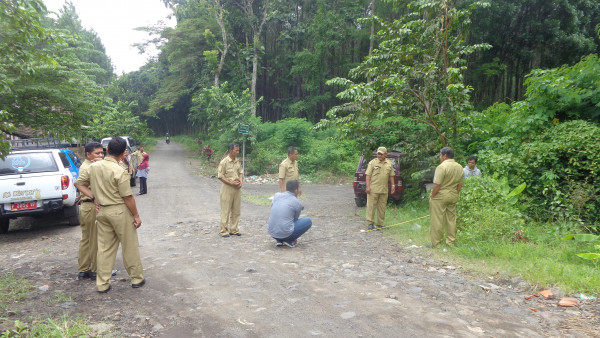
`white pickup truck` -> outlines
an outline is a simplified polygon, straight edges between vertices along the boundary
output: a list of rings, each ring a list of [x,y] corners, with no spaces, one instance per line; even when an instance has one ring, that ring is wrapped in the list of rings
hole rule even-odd
[[[8,233],[10,219],[26,216],[34,216],[55,215],[66,219],[73,226],[79,225],[78,208],[76,204],[77,192],[74,183],[78,175],[78,169],[81,164],[80,160],[70,149],[52,149],[20,150],[11,151],[4,160],[0,160],[0,233]]]
[[[119,136],[125,140],[127,145],[126,148],[129,152],[127,159],[128,162],[132,164],[133,168],[133,172],[130,179],[130,186],[132,187],[136,186],[136,177],[137,169],[139,164],[137,160],[137,157],[132,155],[137,150],[139,143],[135,141],[132,137],[126,136]],[[104,154],[106,158],[107,152],[107,148],[108,144],[112,139],[112,137],[105,137],[100,142],[104,150]]]

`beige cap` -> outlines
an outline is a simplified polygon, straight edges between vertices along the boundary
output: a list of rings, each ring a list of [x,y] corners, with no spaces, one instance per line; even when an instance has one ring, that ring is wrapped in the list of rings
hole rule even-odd
[[[377,153],[387,154],[387,149],[384,147],[380,147],[377,149]]]

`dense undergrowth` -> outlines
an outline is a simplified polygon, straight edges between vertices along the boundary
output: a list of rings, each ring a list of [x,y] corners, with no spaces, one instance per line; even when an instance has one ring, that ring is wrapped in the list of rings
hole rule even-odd
[[[287,157],[287,148],[294,145],[299,151],[299,164],[303,176],[314,178],[325,181],[330,180],[334,181],[342,177],[349,177],[353,175],[360,155],[356,150],[358,148],[353,140],[342,140],[336,137],[333,130],[325,131],[318,131],[313,128],[313,124],[303,119],[287,119],[273,123],[269,122],[252,125],[251,136],[244,136],[236,131],[227,131],[221,134],[215,139],[205,135],[174,135],[173,140],[183,145],[186,150],[201,155],[201,150],[208,145],[214,150],[214,156],[216,160],[226,156],[227,146],[231,141],[240,144],[240,158],[242,154],[243,142],[246,137],[245,150],[247,175],[277,174],[280,162]]]
[[[458,229],[456,246],[451,247],[443,246],[446,250],[434,249],[434,255],[445,260],[455,261],[468,271],[495,276],[508,277],[520,276],[535,288],[557,287],[569,294],[580,293],[600,295],[600,270],[596,261],[583,259],[578,254],[597,250],[592,242],[576,241],[565,239],[568,235],[581,230],[579,224],[566,221],[558,222],[539,222],[526,217],[521,211],[522,203],[514,203],[506,197],[506,183],[492,178],[466,180],[457,209],[457,221]],[[428,200],[408,202],[396,207],[388,206],[386,217],[386,225],[407,222],[383,231],[405,245],[425,245],[430,243],[429,230],[430,223],[429,218],[414,219],[429,214]]]

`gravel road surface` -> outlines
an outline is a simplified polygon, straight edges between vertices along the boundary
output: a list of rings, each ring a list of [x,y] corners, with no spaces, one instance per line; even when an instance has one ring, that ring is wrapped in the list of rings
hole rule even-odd
[[[151,171],[148,180],[148,195],[135,196],[143,223],[139,231],[140,247],[147,283],[142,289],[132,289],[119,252],[115,267],[119,271],[112,281],[112,291],[98,295],[93,281],[76,281],[78,243],[81,233],[79,228],[46,219],[12,220],[9,233],[0,237],[0,272],[27,278],[36,288],[25,300],[0,310],[0,318],[6,318],[5,328],[15,320],[29,321],[33,318],[58,317],[65,312],[89,321],[98,336],[171,337],[529,337],[595,336],[598,323],[598,303],[567,309],[556,306],[556,301],[544,301],[539,297],[526,301],[524,297],[532,291],[519,277],[504,281],[469,276],[459,268],[432,258],[430,250],[396,243],[379,232],[360,232],[365,226],[354,205],[351,185],[304,185],[301,199],[305,206],[303,215],[313,218],[313,227],[301,238],[296,248],[277,247],[266,231],[269,209],[267,201],[279,188],[273,184],[246,184],[243,188],[244,199],[240,224],[241,237],[219,238],[219,182],[216,178],[196,175],[198,161],[188,156],[178,144],[160,142],[150,156]],[[266,202],[254,204],[247,200]]]

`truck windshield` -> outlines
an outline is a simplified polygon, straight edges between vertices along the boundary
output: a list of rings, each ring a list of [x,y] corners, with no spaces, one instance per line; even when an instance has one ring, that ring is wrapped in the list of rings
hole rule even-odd
[[[0,160],[0,175],[6,175],[26,173],[34,173],[58,171],[58,168],[52,155],[50,152],[45,152],[41,153],[33,153],[13,154],[9,154],[4,160]]]

